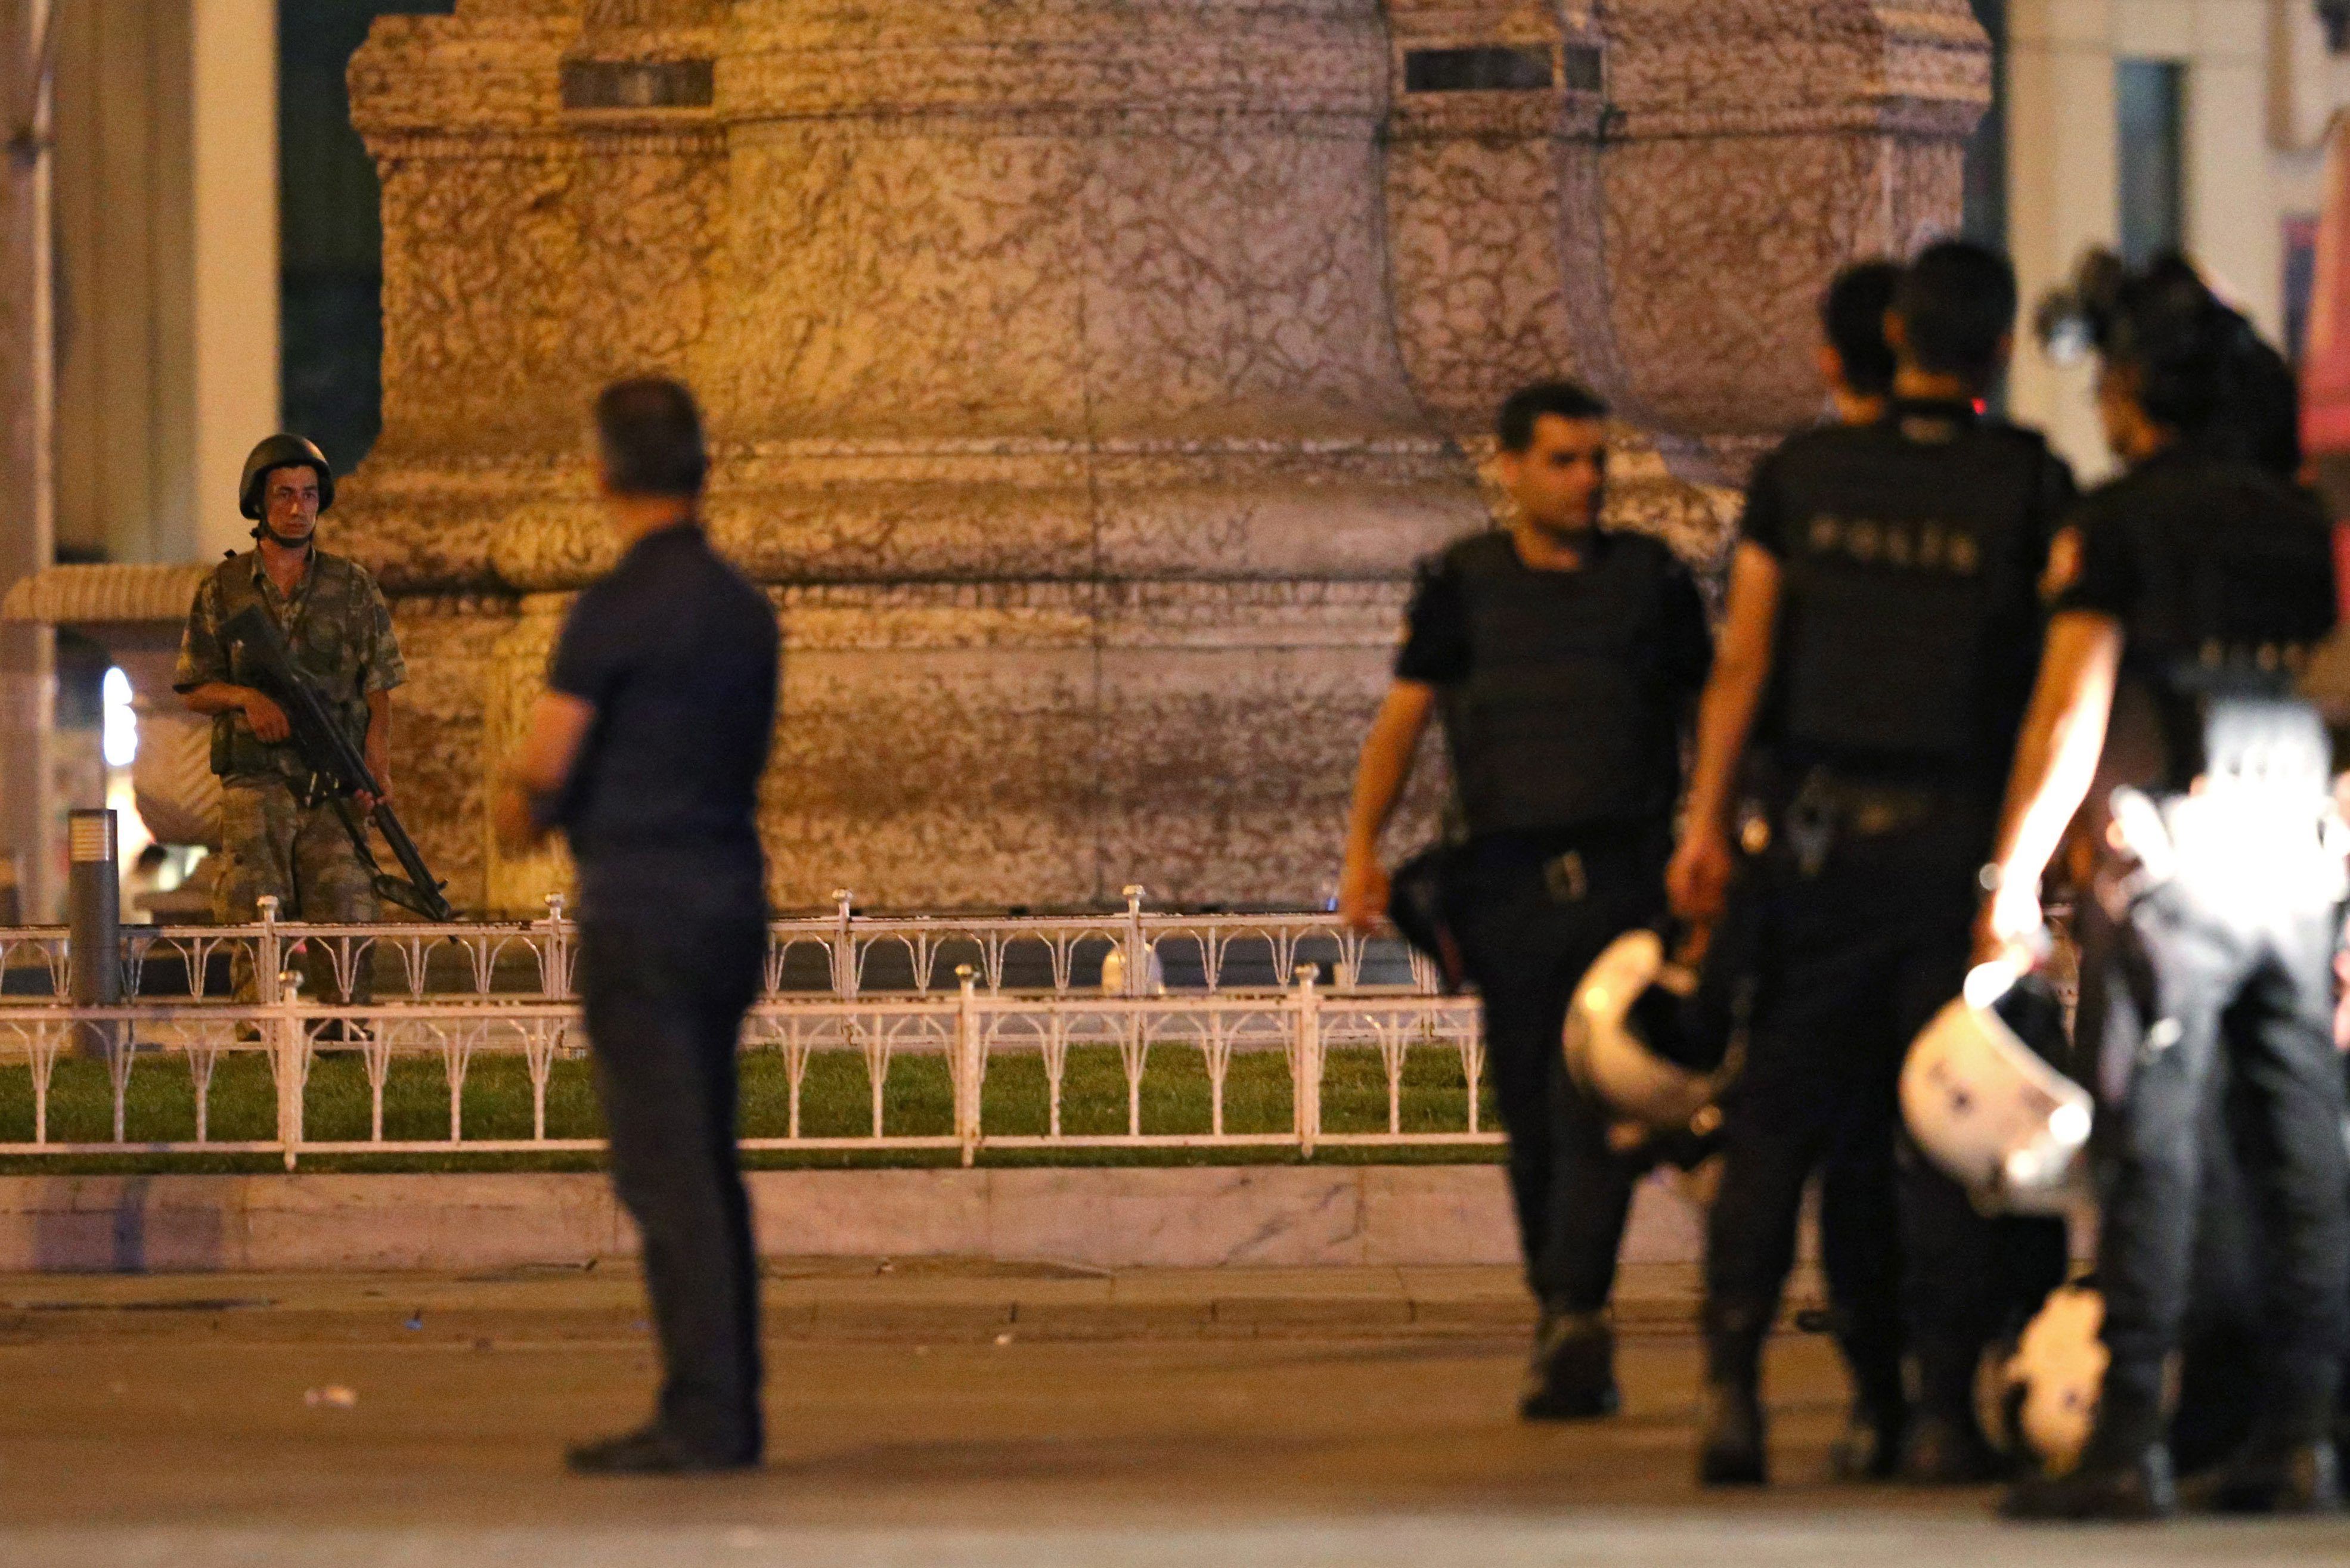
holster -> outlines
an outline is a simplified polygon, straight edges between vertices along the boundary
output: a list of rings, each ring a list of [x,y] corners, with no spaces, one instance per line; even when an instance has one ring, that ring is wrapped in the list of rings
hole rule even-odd
[[[1396,869],[1391,877],[1388,918],[1409,944],[1436,965],[1440,988],[1446,995],[1457,994],[1467,984],[1465,961],[1454,930],[1453,908],[1458,890],[1461,847],[1441,840],[1417,853]]]

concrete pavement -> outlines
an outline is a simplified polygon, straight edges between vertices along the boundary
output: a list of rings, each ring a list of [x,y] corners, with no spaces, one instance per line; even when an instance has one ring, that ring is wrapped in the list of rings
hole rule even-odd
[[[2169,1531],[2021,1532],[1989,1521],[1986,1495],[1833,1486],[1819,1479],[1844,1393],[1825,1340],[1784,1334],[1772,1366],[1778,1489],[1743,1499],[1702,1495],[1690,1480],[1697,1364],[1686,1274],[1640,1270],[1627,1283],[1623,1417],[1593,1427],[1530,1428],[1511,1418],[1526,1309],[1509,1270],[1096,1272],[1050,1266],[816,1261],[770,1270],[770,1467],[758,1474],[685,1482],[574,1480],[556,1466],[561,1441],[632,1422],[645,1408],[653,1371],[634,1279],[623,1272],[516,1271],[470,1279],[399,1275],[0,1278],[0,1563],[603,1564],[607,1563],[1097,1564],[1790,1563],[1916,1568],[1988,1561],[2073,1563],[2251,1563],[2350,1558],[2350,1523],[2191,1526]],[[348,1387],[348,1408],[305,1395]]]

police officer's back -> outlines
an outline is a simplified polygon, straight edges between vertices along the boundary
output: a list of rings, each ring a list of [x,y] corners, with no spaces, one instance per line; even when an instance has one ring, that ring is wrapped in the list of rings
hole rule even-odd
[[[1711,1417],[1700,1470],[1710,1482],[1756,1482],[1764,1476],[1759,1356],[1788,1273],[1804,1188],[1815,1169],[1823,1180],[1823,1257],[1856,1393],[1853,1429],[1835,1455],[1839,1468],[1881,1475],[1903,1460],[1919,1480],[1980,1480],[1991,1462],[1973,1411],[1974,1371],[2006,1297],[1998,1271],[2018,1251],[2046,1255],[2040,1272],[2062,1274],[2061,1237],[2043,1236],[2029,1249],[2000,1245],[1955,1187],[1917,1160],[1896,1175],[1897,1078],[1909,1040],[1960,991],[2001,788],[2030,690],[2039,629],[2039,584],[2058,521],[2074,496],[2069,472],[2036,434],[1981,417],[1976,404],[2003,365],[2017,296],[2004,260],[1969,244],[1943,244],[1911,264],[1893,314],[1903,363],[1892,411],[1877,424],[1800,433],[1758,466],[1736,555],[1722,649],[1703,710],[1686,836],[1670,873],[1678,909],[1693,919],[1718,914],[1742,849],[1744,916],[1771,934],[1756,963],[1747,1070],[1726,1106],[1727,1167],[1708,1245]],[[1924,1407],[1912,1427],[1902,1366],[1905,1339],[1918,1356]]]
[[[2190,296],[2131,313],[2107,347],[2099,398],[2114,445],[2132,469],[2081,507],[2078,575],[2060,599],[2002,831],[1989,935],[2018,941],[2037,925],[2039,877],[2100,765],[2115,789],[2095,898],[2085,901],[2081,1034],[2100,1054],[2106,1159],[2099,1256],[2108,1364],[2090,1448],[2070,1476],[2020,1490],[2011,1506],[2029,1517],[2149,1516],[2175,1505],[2163,1433],[2166,1365],[2179,1338],[2197,1233],[2199,1168],[2215,1094],[2232,1080],[2257,1133],[2241,1151],[2267,1210],[2266,1359],[2257,1386],[2236,1391],[2255,1408],[2251,1443],[2217,1483],[2222,1502],[2253,1510],[2326,1507],[2339,1493],[2328,1429],[2350,1308],[2350,1210],[2341,1127],[2342,1066],[2330,1037],[2332,972],[2343,888],[2340,846],[2325,842],[2331,750],[2317,714],[2294,691],[2302,657],[2335,622],[2329,524],[2318,503],[2227,440],[2226,369],[2240,322]]]

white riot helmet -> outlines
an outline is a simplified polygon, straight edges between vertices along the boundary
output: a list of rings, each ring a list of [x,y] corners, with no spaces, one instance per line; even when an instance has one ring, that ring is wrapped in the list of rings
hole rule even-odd
[[[2023,1333],[2003,1372],[2003,1401],[2012,1438],[2050,1476],[2061,1476],[2074,1469],[2094,1428],[2109,1355],[2101,1338],[2104,1306],[2102,1296],[2087,1285],[2071,1285],[2054,1292]]]
[[[2059,1213],[2068,1206],[2078,1180],[2092,1122],[2092,1097],[2026,1044],[2014,1026],[2029,1018],[2033,997],[2022,971],[2011,963],[1982,964],[1969,975],[1964,994],[1943,1009],[1910,1047],[1899,1084],[1900,1101],[1907,1127],[1922,1150],[1985,1209],[2024,1213]],[[2039,1031],[2062,1030],[2061,1011],[2050,1023],[2044,1014],[2054,1003],[2043,990]]]
[[[1689,1052],[1659,1050],[1635,1010],[1655,990],[1683,999],[1694,992],[1698,979],[1690,970],[1666,962],[1662,940],[1656,932],[1643,929],[1627,933],[1609,946],[1579,982],[1567,1014],[1562,1042],[1572,1080],[1616,1114],[1658,1133],[1686,1131],[1709,1115],[1731,1069],[1684,1064]]]

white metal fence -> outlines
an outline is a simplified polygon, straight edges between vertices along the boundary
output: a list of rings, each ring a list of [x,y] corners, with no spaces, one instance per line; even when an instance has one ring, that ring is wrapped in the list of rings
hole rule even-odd
[[[859,917],[843,894],[832,917],[773,922],[763,996],[743,1032],[743,1067],[777,1093],[765,1126],[746,1119],[745,1149],[950,1150],[970,1164],[982,1149],[1207,1147],[1461,1145],[1499,1142],[1481,1123],[1482,1043],[1474,1002],[1434,995],[1428,971],[1392,940],[1363,940],[1324,914],[1158,916],[1131,889],[1123,913],[989,919]],[[0,929],[0,1154],[275,1153],[291,1168],[302,1154],[555,1151],[598,1148],[598,1138],[549,1135],[551,1089],[578,1085],[586,1044],[573,992],[577,929],[554,898],[544,920],[502,925],[313,926],[277,921],[270,907],[253,927],[126,928],[121,954],[122,1006],[66,1004],[73,956],[60,929]],[[528,1089],[529,1130],[468,1134],[467,1080],[485,1061],[518,1065]],[[802,1113],[813,1066],[862,1067],[859,1128],[806,1131]],[[272,1124],[215,1137],[215,1085],[257,1080],[265,1063]],[[447,1130],[387,1129],[387,1096],[398,1089],[412,1108],[422,1073],[446,1096]],[[1089,1062],[1097,1101],[1124,1088],[1123,1125],[1069,1125],[1073,1064]],[[110,1127],[54,1129],[61,1070],[110,1106]],[[945,1097],[925,1118],[909,1064],[925,1064],[931,1088],[943,1068]],[[1251,1116],[1232,1114],[1236,1063],[1251,1082]],[[1018,1071],[1031,1092],[989,1095],[990,1075]],[[316,1083],[324,1062],[336,1078],[340,1127]],[[333,997],[304,996],[299,970],[307,965]],[[240,959],[255,978],[250,999],[232,995]],[[1325,1115],[1335,1073],[1347,1085],[1342,1111]]]

